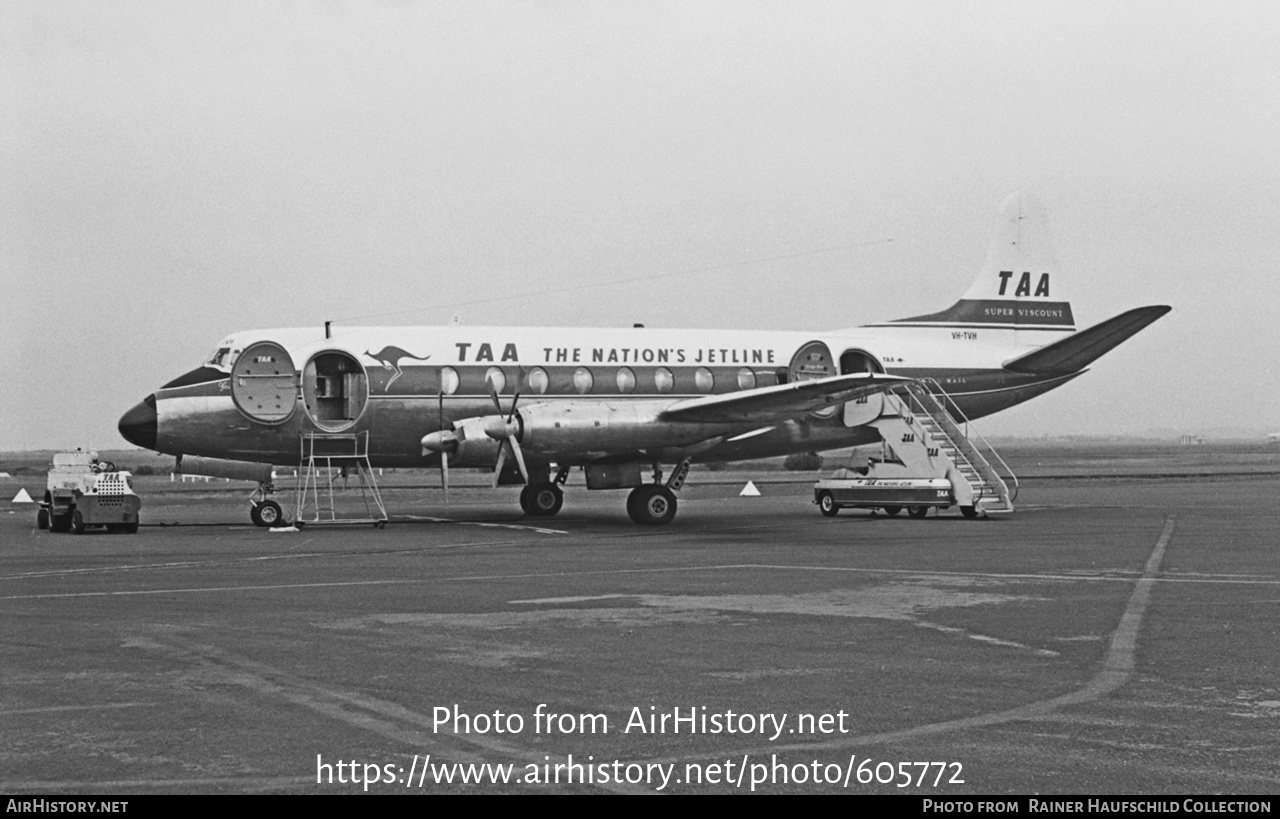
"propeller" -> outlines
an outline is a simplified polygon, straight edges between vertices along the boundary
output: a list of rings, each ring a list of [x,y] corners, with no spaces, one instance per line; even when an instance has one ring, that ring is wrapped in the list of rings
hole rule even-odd
[[[496,415],[462,419],[452,424],[445,424],[443,412],[443,392],[438,397],[441,419],[441,430],[426,435],[420,440],[424,456],[429,452],[439,453],[441,457],[441,475],[447,503],[448,481],[448,457],[450,453],[457,453],[461,444],[468,439],[476,439],[480,433],[499,443],[498,457],[494,469],[494,485],[496,486],[509,456],[514,460],[525,483],[529,483],[529,475],[519,440],[522,424],[516,409],[520,393],[514,395],[510,411],[504,413],[496,391],[490,383],[490,396],[497,410]]]
[[[517,419],[516,408],[520,395],[518,391],[514,395],[510,411],[502,425],[492,423],[486,426],[485,432],[489,437],[502,442],[494,470],[494,486],[497,487],[509,451],[516,462],[519,471],[526,484],[529,483],[529,475],[519,443],[520,423]],[[503,412],[494,384],[490,382],[490,396],[497,410],[500,420]]]
[[[440,430],[428,434],[421,439],[422,454],[437,453],[441,456],[441,482],[446,506],[448,502],[448,461],[450,453],[457,452],[462,435],[447,423],[444,414],[444,394],[442,390],[438,396],[438,410],[440,414]]]
[[[448,460],[448,449],[441,449],[440,453],[441,459],[440,465],[441,477],[441,482],[444,500],[446,508],[449,504]],[[441,429],[442,434],[445,430],[446,422],[444,412],[444,393],[442,388],[438,394],[438,406]]]

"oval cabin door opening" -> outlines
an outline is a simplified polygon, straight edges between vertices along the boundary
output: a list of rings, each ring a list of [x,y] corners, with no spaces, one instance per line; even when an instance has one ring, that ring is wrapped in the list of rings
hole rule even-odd
[[[368,379],[363,366],[350,354],[339,351],[327,351],[315,354],[308,362],[303,373],[303,392],[307,413],[318,428],[330,432],[339,432],[348,429],[359,419],[368,401]]]

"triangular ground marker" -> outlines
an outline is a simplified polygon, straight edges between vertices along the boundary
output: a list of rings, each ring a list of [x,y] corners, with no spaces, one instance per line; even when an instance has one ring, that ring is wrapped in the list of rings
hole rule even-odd
[[[25,488],[21,488],[12,500],[13,503],[33,503],[34,501],[28,493]]]
[[[757,497],[761,495],[760,491],[757,489],[752,481],[748,481],[739,494],[740,496],[747,497]]]

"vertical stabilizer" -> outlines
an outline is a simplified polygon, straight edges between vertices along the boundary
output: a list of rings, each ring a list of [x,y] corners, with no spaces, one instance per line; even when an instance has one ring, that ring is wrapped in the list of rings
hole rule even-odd
[[[937,313],[896,320],[892,324],[930,327],[1003,329],[1017,331],[1018,342],[1039,345],[1051,340],[1044,332],[1071,333],[1076,328],[1053,249],[1046,208],[1030,195],[1022,192],[1011,195],[1001,206],[994,236],[985,261],[971,287],[960,300],[949,308]]]

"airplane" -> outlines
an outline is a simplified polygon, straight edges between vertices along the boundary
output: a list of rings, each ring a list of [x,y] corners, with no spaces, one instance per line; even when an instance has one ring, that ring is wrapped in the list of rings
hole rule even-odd
[[[990,415],[1050,391],[1083,374],[1095,360],[1167,313],[1169,305],[1141,306],[1080,331],[1053,253],[1045,208],[1029,194],[1018,193],[1003,202],[988,254],[969,290],[952,306],[937,312],[834,331],[787,331],[449,326],[302,328],[253,330],[229,334],[202,365],[166,383],[123,415],[118,430],[132,444],[166,454],[276,465],[299,465],[306,436],[361,436],[370,467],[440,468],[446,499],[450,466],[493,468],[495,485],[524,484],[519,503],[530,517],[553,516],[562,508],[564,483],[572,466],[585,471],[587,489],[628,489],[627,514],[639,525],[663,525],[675,518],[678,492],[691,463],[754,459],[876,443],[878,435],[855,410],[857,400],[904,379],[931,379],[970,420]],[[281,507],[265,497],[251,511],[260,526],[281,520]],[[664,483],[663,466],[673,467]]]

